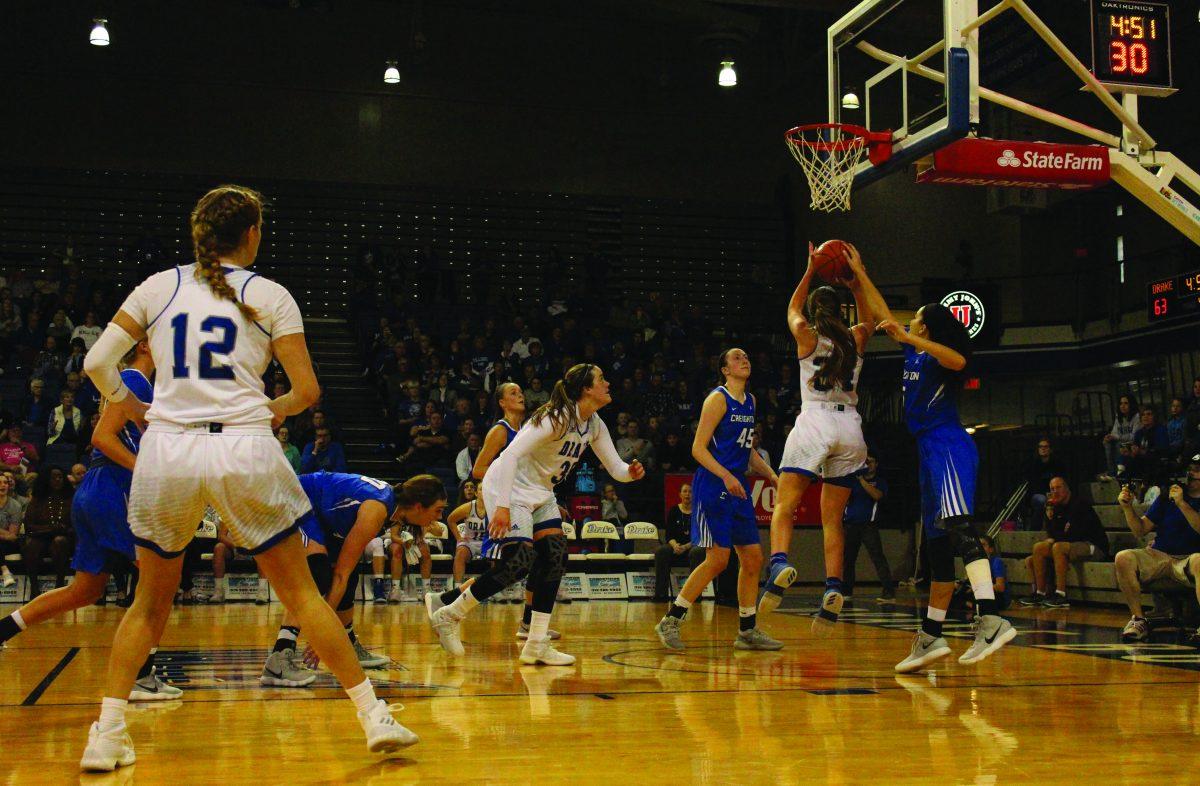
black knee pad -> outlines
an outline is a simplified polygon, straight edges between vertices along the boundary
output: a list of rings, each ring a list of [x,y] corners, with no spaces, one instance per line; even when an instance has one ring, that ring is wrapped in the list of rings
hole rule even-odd
[[[349,578],[345,589],[340,599],[336,608],[338,612],[350,611],[354,606],[356,592],[360,579],[360,571],[356,565]]]
[[[328,554],[314,553],[307,556],[307,560],[311,574],[317,586],[319,593],[325,597],[332,585],[332,566]]]
[[[561,580],[566,571],[568,556],[567,544],[565,536],[561,534],[553,534],[534,542],[534,548],[545,567],[545,580],[557,582]]]
[[[502,550],[499,562],[495,568],[495,578],[505,588],[525,578],[534,564],[536,557],[534,549],[524,544],[518,543],[507,546]]]
[[[943,536],[927,540],[927,550],[930,568],[930,574],[933,581],[941,583],[947,583],[955,581],[954,566],[954,545],[950,536]]]
[[[546,567],[544,560],[537,558],[539,555],[535,544],[534,549],[535,555],[535,559],[528,572],[525,582],[525,586],[528,591],[532,592],[537,585],[546,580]]]
[[[987,556],[971,518],[967,516],[946,517],[940,522],[952,541],[956,552],[962,558],[964,565],[982,559],[986,560]]]

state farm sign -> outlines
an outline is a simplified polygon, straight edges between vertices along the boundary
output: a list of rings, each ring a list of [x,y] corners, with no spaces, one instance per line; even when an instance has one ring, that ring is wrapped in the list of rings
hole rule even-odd
[[[917,182],[1006,187],[1064,189],[1086,189],[1102,185],[1110,180],[1109,148],[1099,146],[966,138],[950,144],[918,163]]]

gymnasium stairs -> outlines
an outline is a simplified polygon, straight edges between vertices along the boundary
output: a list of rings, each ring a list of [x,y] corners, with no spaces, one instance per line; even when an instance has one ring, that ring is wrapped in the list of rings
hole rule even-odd
[[[335,316],[306,317],[305,325],[310,353],[318,369],[318,376],[323,389],[322,407],[332,422],[336,439],[342,442],[351,471],[390,481],[397,481],[397,465],[391,451],[379,452],[380,443],[392,441],[377,391],[364,382],[354,334],[344,318]]]

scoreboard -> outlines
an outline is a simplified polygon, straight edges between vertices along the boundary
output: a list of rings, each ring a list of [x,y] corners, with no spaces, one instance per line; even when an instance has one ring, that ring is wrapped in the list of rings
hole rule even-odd
[[[1200,316],[1200,270],[1150,282],[1148,286],[1148,319],[1152,322],[1187,316]]]
[[[1151,95],[1168,95],[1173,92],[1171,57],[1170,9],[1167,3],[1136,0],[1092,0],[1092,72],[1099,81],[1115,91]]]

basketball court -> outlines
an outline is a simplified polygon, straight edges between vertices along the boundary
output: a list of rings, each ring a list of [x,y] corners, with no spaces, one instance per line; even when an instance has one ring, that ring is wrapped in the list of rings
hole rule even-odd
[[[419,605],[361,608],[355,623],[364,642],[393,659],[392,667],[368,671],[386,700],[406,705],[399,719],[422,735],[422,744],[389,761],[367,755],[341,693],[327,673],[313,689],[265,689],[256,684],[277,625],[278,605],[178,608],[160,657],[166,679],[187,691],[183,700],[130,713],[141,757],[135,767],[105,776],[83,776],[86,783],[513,783],[531,779],[598,784],[668,778],[691,783],[1078,783],[1091,777],[1108,783],[1185,782],[1200,698],[1200,652],[1170,642],[1136,646],[1120,644],[1121,613],[1083,609],[1010,615],[1021,633],[1011,646],[976,667],[960,667],[950,657],[929,674],[896,676],[892,669],[911,641],[917,604],[907,592],[895,606],[857,600],[828,637],[815,636],[806,612],[816,601],[800,593],[768,625],[787,647],[778,653],[735,652],[736,612],[705,602],[684,626],[686,652],[664,650],[651,630],[662,610],[653,603],[579,602],[559,608],[555,623],[579,660],[576,667],[521,667],[513,634],[520,606],[486,606],[465,628],[466,657],[455,661],[440,650]],[[3,653],[6,678],[0,686],[0,733],[5,741],[7,784],[75,783],[80,731],[92,718],[119,609],[91,609],[30,631]],[[970,640],[968,623],[946,627],[956,656]],[[545,748],[555,753],[532,763],[528,752]]]
[[[183,700],[130,706],[129,723],[138,763],[105,775],[78,775],[79,755],[96,712],[120,608],[95,606],[28,629],[0,654],[0,784],[99,783],[187,784],[594,783],[981,784],[1190,783],[1200,716],[1200,649],[1159,632],[1150,644],[1121,643],[1127,612],[1113,600],[1061,610],[1009,609],[1018,637],[976,667],[955,662],[973,636],[962,617],[947,620],[946,635],[955,654],[921,674],[895,675],[918,626],[925,595],[903,588],[896,603],[877,603],[863,586],[836,626],[813,629],[814,587],[787,595],[781,610],[759,622],[786,646],[779,652],[736,651],[737,611],[705,601],[695,607],[682,627],[687,650],[672,653],[653,634],[662,606],[641,600],[579,601],[556,608],[553,624],[578,662],[569,668],[520,666],[515,632],[521,607],[491,602],[463,625],[466,656],[454,659],[440,649],[421,604],[355,606],[355,628],[364,644],[391,659],[390,667],[367,670],[381,698],[404,707],[395,717],[421,736],[421,744],[385,760],[367,753],[344,693],[327,671],[309,688],[264,688],[257,682],[283,613],[279,604],[176,607],[157,658],[162,679],[184,691]],[[1184,155],[1164,149],[1147,107],[1172,97],[1172,6],[1157,2],[1090,0],[1065,30],[1058,12],[1040,16],[1026,0],[868,0],[844,6],[826,34],[825,70],[812,74],[813,89],[827,91],[827,114],[796,118],[784,141],[810,186],[811,210],[839,214],[849,227],[859,193],[886,178],[909,178],[929,189],[960,187],[1080,192],[1115,183],[1191,244],[1200,245],[1200,176]],[[1200,312],[1200,275],[1178,274],[1152,289],[1152,316]],[[989,54],[989,30],[1036,45],[1043,65],[988,85],[1005,55]],[[1073,79],[1070,100],[1042,106],[1039,81]],[[982,303],[970,292],[954,292],[957,318],[982,322]],[[1195,42],[1175,42],[1175,57],[1195,57]]]

